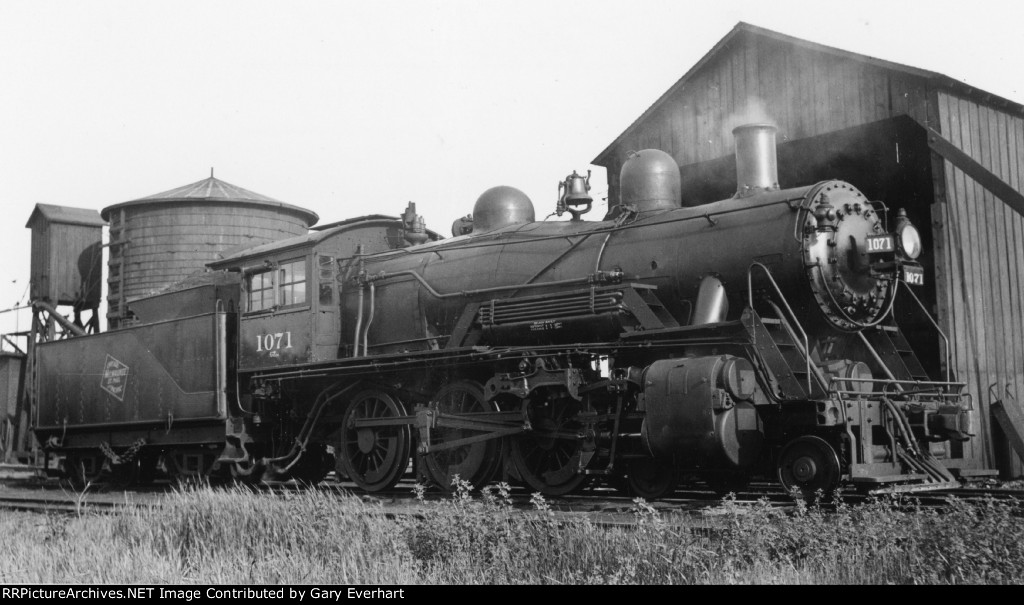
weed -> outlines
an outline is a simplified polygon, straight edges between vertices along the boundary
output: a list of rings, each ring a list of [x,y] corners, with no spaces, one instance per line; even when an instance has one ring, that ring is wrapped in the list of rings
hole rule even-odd
[[[341,490],[300,492],[289,495],[185,485],[166,497],[159,508],[135,506],[116,514],[96,515],[83,506],[78,514],[44,517],[15,512],[0,518],[0,581],[24,583],[360,583],[383,584],[444,583],[540,584],[859,583],[1020,583],[1024,573],[1024,503],[1012,500],[951,501],[941,510],[921,508],[905,496],[874,498],[859,506],[846,503],[837,494],[829,504],[819,499],[782,507],[766,500],[746,504],[728,497],[710,515],[664,518],[647,501],[635,499],[631,510],[640,522],[627,527],[596,525],[585,519],[556,516],[550,503],[539,493],[530,498],[533,514],[514,513],[509,485],[500,484],[476,493],[460,480],[448,500],[419,502],[420,513],[394,521],[379,506],[369,505]]]
[[[456,473],[451,480],[452,492],[452,498],[453,502],[464,506],[473,500],[471,494],[473,487],[469,481],[464,480]]]
[[[540,512],[550,512],[551,508],[541,492],[534,492],[531,496],[530,503],[534,508],[536,510]]]
[[[655,522],[660,521],[660,516],[655,507],[650,504],[642,497],[637,497],[633,499],[633,507],[632,512],[640,522]]]

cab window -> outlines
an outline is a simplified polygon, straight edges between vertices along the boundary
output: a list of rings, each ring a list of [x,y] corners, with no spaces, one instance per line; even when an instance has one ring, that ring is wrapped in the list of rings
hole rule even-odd
[[[252,312],[266,310],[274,306],[274,294],[272,272],[268,271],[251,275],[249,279],[248,290],[248,311]]]
[[[267,311],[275,307],[285,307],[304,304],[307,302],[307,294],[306,263],[305,258],[281,263],[272,269],[251,274],[247,279],[247,312]]]
[[[304,303],[306,302],[306,281],[305,260],[300,260],[281,264],[278,269],[280,302],[281,306],[286,306]]]

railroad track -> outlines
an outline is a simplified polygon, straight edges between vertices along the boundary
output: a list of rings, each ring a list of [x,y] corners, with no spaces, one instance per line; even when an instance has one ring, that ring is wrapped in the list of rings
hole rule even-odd
[[[0,509],[60,513],[102,512],[119,510],[125,507],[159,505],[162,497],[174,488],[169,482],[143,488],[125,489],[107,485],[97,485],[83,491],[68,490],[55,480],[21,479],[17,480],[0,480]],[[623,495],[610,488],[596,487],[568,496],[544,499],[550,510],[565,515],[589,515],[593,518],[606,518],[610,524],[616,519],[627,519],[640,508],[632,497]],[[281,483],[260,486],[263,490],[292,493],[310,489],[334,490],[340,493],[350,493],[368,502],[380,504],[389,515],[414,515],[423,513],[422,503],[416,497],[411,481],[402,482],[392,490],[371,494],[360,494],[353,484],[336,481],[332,478],[313,488],[292,483]],[[999,499],[1024,500],[1024,490],[966,486],[960,489],[902,494],[897,501],[908,506],[947,506],[950,497],[962,500]],[[672,496],[645,503],[662,515],[685,514],[705,514],[721,506],[723,497],[713,492],[699,487],[686,487],[675,490]],[[770,483],[756,483],[729,496],[737,504],[765,502],[770,506],[780,508],[796,507],[792,497]],[[533,494],[525,489],[516,487],[511,490],[510,500],[514,509],[526,511],[534,509]],[[427,502],[437,502],[450,499],[451,495],[438,490],[428,490],[422,498]],[[865,502],[869,497],[858,493],[844,492],[841,501],[853,505]],[[832,500],[819,503],[825,510],[833,507]]]
[[[0,498],[0,509],[37,512],[44,513],[69,513],[74,514],[86,512],[112,511],[123,507],[128,504],[99,499],[70,496],[59,496],[51,494],[30,495],[22,494],[4,494]]]
[[[1024,500],[1024,490],[1016,489],[988,488],[963,488],[952,490],[941,490],[929,493],[931,496],[944,498],[953,497],[968,500],[991,498],[1000,500],[1009,499]]]

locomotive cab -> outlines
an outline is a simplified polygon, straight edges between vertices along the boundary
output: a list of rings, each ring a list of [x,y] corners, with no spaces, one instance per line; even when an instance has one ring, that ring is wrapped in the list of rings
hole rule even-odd
[[[409,246],[408,223],[422,224],[422,220],[372,215],[323,226],[309,234],[244,250],[210,265],[212,269],[233,271],[241,275],[240,317],[238,367],[243,372],[336,360],[342,355],[342,333],[348,328],[341,312],[342,292],[344,288],[342,264],[350,264],[364,255],[403,248]],[[422,230],[423,237],[413,236],[414,241],[441,238],[431,231]],[[414,216],[416,207],[409,205]]]

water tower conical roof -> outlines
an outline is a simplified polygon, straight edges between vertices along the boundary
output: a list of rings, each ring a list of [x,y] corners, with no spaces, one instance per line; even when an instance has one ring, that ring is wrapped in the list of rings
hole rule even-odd
[[[270,206],[301,215],[311,226],[320,219],[315,212],[285,203],[270,197],[237,186],[211,176],[208,178],[159,193],[106,207],[101,212],[102,219],[108,220],[110,211],[130,206],[170,203],[197,203],[208,202],[250,204],[261,206]]]

